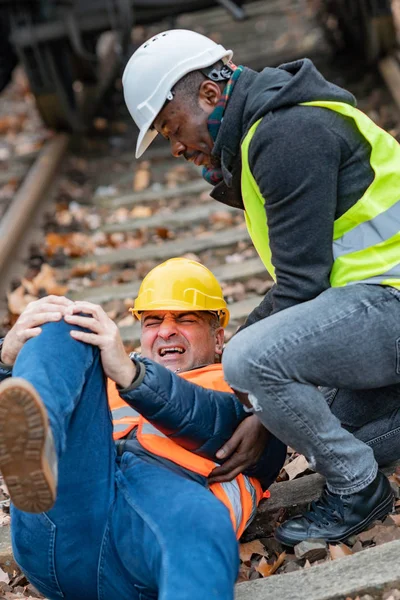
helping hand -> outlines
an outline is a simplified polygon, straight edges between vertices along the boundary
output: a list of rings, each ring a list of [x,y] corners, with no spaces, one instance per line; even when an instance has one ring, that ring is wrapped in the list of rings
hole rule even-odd
[[[222,459],[229,458],[223,465],[215,468],[208,477],[208,483],[214,483],[225,482],[230,481],[246,469],[256,464],[263,452],[269,439],[269,432],[254,414],[252,416],[245,418],[228,441],[216,454],[216,458]]]

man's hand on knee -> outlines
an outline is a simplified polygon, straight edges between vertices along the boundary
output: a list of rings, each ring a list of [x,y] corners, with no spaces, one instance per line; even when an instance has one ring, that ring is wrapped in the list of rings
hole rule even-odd
[[[26,341],[39,335],[42,331],[41,326],[48,322],[60,321],[64,315],[67,308],[74,303],[66,297],[60,296],[50,295],[28,304],[12,328],[7,334],[2,345],[0,358],[1,362],[11,366],[14,364],[19,352]]]
[[[100,306],[89,302],[81,301],[73,303],[68,309],[64,320],[69,324],[81,327],[90,331],[72,330],[70,333],[73,338],[82,342],[93,345],[98,347],[100,351],[102,364],[105,374],[123,388],[130,386],[136,374],[136,365],[131,361],[126,352],[117,326],[108,316]]]

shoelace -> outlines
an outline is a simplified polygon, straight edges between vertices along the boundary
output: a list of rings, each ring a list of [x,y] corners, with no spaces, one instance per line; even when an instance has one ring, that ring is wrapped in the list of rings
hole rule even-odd
[[[344,504],[342,496],[331,493],[325,488],[321,496],[318,500],[312,502],[309,511],[303,515],[309,522],[313,522],[318,526],[325,525],[329,525],[332,521],[336,522],[343,521],[344,517]]]

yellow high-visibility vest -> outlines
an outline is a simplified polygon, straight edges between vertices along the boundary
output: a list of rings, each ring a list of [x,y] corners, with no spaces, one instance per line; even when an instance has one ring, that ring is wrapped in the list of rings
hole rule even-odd
[[[314,101],[300,104],[304,106],[319,107],[331,110],[353,119],[360,132],[371,146],[370,164],[374,172],[374,179],[361,198],[339,218],[334,221],[332,245],[334,260],[330,276],[331,287],[338,287],[361,282],[391,286],[400,289],[400,146],[394,138],[375,124],[367,115],[346,103],[327,101]],[[270,275],[275,280],[275,272],[269,242],[268,227],[263,197],[249,167],[248,155],[250,143],[261,119],[250,128],[241,145],[242,163],[241,183],[246,223],[250,236],[259,255]]]

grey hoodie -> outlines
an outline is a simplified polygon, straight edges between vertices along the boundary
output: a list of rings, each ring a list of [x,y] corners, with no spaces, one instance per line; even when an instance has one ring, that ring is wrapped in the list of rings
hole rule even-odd
[[[369,161],[371,146],[359,132],[353,120],[328,109],[299,106],[299,103],[314,100],[330,100],[344,102],[355,107],[355,99],[349,92],[325,80],[310,60],[304,59],[275,68],[266,68],[260,74],[246,68],[236,83],[214,146],[213,154],[220,159],[224,180],[214,188],[211,194],[217,200],[243,209],[240,184],[241,161],[240,156],[240,144],[254,121],[263,118],[254,135],[249,150],[250,168],[264,198],[269,230],[270,244],[277,282],[246,322],[246,326],[273,313],[314,298],[330,286],[329,277],[333,262],[332,241],[334,220],[343,214],[362,196],[374,177]]]

